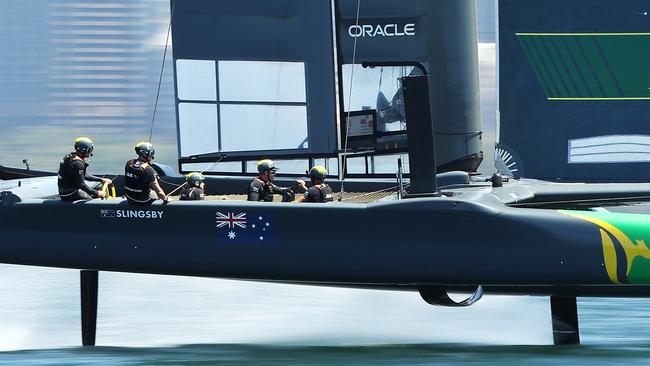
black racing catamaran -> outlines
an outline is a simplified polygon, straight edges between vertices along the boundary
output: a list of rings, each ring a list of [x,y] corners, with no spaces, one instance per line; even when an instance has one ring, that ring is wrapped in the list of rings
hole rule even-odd
[[[55,177],[18,169],[2,169],[0,187],[0,262],[5,263],[81,269],[82,337],[84,346],[95,344],[98,271],[115,271],[239,279],[315,285],[418,291],[428,304],[447,306],[470,306],[485,293],[550,296],[555,344],[579,343],[576,296],[650,296],[649,206],[650,184],[560,184],[495,175],[487,179],[473,173],[481,160],[475,0],[307,0],[259,0],[171,2],[180,172],[203,170],[210,174],[207,193],[226,199],[134,206],[121,199],[66,203],[56,199]],[[328,181],[335,191],[349,192],[332,204],[261,203],[241,201],[253,162],[263,157],[276,160],[288,179],[315,164],[326,165],[332,174]],[[313,216],[321,226],[339,229],[315,236],[310,228],[295,222]],[[184,178],[165,166],[156,166],[170,190]],[[62,222],[73,215],[78,218],[78,231],[73,240]],[[184,241],[186,218],[191,217],[195,241]],[[472,294],[459,303],[447,295],[455,290]],[[408,156],[408,165],[398,170],[397,159]],[[119,193],[122,180],[114,179]],[[389,179],[398,171],[398,182]]]

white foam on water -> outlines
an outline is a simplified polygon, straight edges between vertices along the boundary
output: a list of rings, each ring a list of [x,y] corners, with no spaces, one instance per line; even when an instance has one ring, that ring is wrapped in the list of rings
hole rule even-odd
[[[425,303],[417,293],[333,288],[179,277],[100,272],[97,345],[144,347],[205,343],[211,344],[232,343],[283,345],[360,345],[428,343],[533,344],[552,344],[549,303],[547,298],[488,296],[469,308],[434,307]],[[0,269],[0,290],[5,300],[0,308],[0,350],[20,349],[74,347],[80,346],[79,279],[78,271],[2,265]]]
[[[31,333],[30,328],[23,325],[16,325],[9,322],[3,324],[0,330],[0,352],[4,351],[8,351],[28,348],[29,336]]]

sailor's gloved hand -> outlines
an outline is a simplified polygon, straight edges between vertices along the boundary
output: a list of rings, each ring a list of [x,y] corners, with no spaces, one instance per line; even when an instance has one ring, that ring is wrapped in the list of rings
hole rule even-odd
[[[102,183],[112,184],[112,180],[107,178],[102,178]]]
[[[296,183],[296,185],[306,191],[307,189],[307,188],[306,184],[304,180],[297,180]]]
[[[295,195],[294,191],[290,188],[284,188],[282,191],[282,202],[293,202],[295,199]]]
[[[103,191],[98,191],[97,193],[97,197],[101,199],[105,199],[106,197],[106,193]]]
[[[166,204],[170,202],[169,196],[166,195],[162,200],[164,205],[165,204]]]

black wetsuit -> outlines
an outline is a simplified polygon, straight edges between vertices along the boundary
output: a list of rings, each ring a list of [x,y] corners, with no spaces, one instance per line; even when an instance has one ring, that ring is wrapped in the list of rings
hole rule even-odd
[[[180,200],[204,200],[205,198],[205,193],[203,189],[194,187],[195,188],[188,188],[184,190],[183,191],[180,196]]]
[[[62,200],[66,201],[87,200],[98,197],[98,191],[89,187],[85,182],[86,180],[91,181],[101,182],[102,178],[91,175],[87,173],[88,163],[83,159],[73,159],[78,155],[74,152],[66,155],[60,163],[58,174],[58,185],[59,195]]]
[[[323,203],[328,202],[333,202],[333,193],[332,189],[328,185],[323,183],[318,186],[313,186],[308,189],[304,194],[305,202]]]
[[[157,180],[158,176],[156,172],[149,164],[137,159],[128,161],[125,167],[125,195],[129,203],[143,205],[151,204],[156,199],[151,197],[151,183]]]
[[[274,193],[282,194],[286,192],[288,188],[279,187],[270,182],[265,183],[258,178],[254,178],[250,183],[248,189],[248,194],[247,201],[257,201],[272,202]]]

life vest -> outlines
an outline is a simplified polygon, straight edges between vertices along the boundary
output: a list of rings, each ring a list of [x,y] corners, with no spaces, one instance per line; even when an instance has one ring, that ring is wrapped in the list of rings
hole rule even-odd
[[[62,160],[59,167],[57,178],[57,182],[59,193],[61,197],[71,196],[77,193],[79,189],[77,176],[79,172],[73,170],[72,163],[75,159],[74,158],[77,154],[73,152],[66,155]]]
[[[180,196],[180,200],[202,200],[205,198],[205,194],[203,190],[199,188],[194,187],[192,188],[184,189]]]
[[[333,192],[331,188],[326,184],[322,183],[319,187],[315,187],[319,190],[320,195],[319,200],[320,203],[333,202]]]
[[[249,194],[250,196],[250,191],[253,183],[256,182],[260,182],[262,185],[262,189],[258,192],[258,197],[259,197],[258,201],[271,202],[273,201],[273,194],[272,187],[270,183],[266,183],[262,181],[258,178],[255,178],[250,181],[249,186]]]
[[[151,190],[150,185],[152,181],[146,177],[145,172],[149,164],[138,159],[128,161],[125,170],[125,193],[128,199],[138,202],[145,203],[149,201],[151,197]]]

